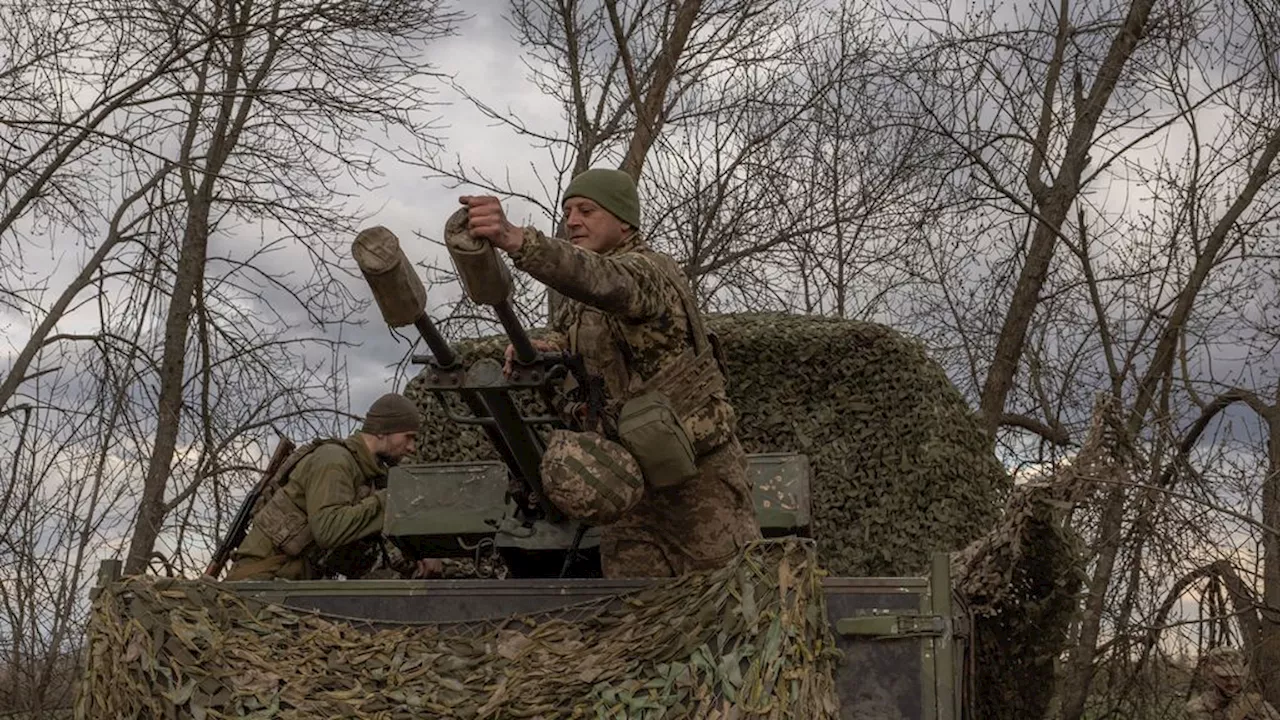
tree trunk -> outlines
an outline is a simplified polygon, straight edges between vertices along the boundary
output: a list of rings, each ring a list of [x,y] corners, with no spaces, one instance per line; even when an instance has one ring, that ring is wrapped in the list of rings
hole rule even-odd
[[[668,89],[675,76],[678,64],[701,7],[701,0],[684,0],[677,9],[671,34],[655,62],[656,68],[641,104],[638,94],[638,88],[633,85],[633,101],[636,105],[636,127],[621,167],[638,182],[647,155],[660,132],[665,119],[665,109]],[[624,45],[620,50],[627,52]]]
[[[980,400],[980,411],[989,442],[994,445],[1007,397],[1012,388],[1025,346],[1026,336],[1039,301],[1039,295],[1045,281],[1060,231],[1075,196],[1075,191],[1068,193],[1055,188],[1049,202],[1041,208],[1041,218],[1036,227],[1032,242],[1009,304]],[[1077,180],[1083,167],[1074,173]]]
[[[1106,600],[1120,543],[1127,494],[1125,487],[1115,487],[1108,492],[1099,529],[1101,547],[1093,575],[1090,579],[1082,617],[1078,643],[1072,650],[1067,661],[1067,672],[1063,682],[1060,717],[1064,720],[1078,720],[1082,717],[1094,675],[1094,661]]]
[[[1080,190],[1080,180],[1089,161],[1088,154],[1101,114],[1109,102],[1121,73],[1145,32],[1154,0],[1133,0],[1122,27],[1112,42],[1107,55],[1099,69],[1089,96],[1077,110],[1076,119],[1068,138],[1064,157],[1052,187],[1045,189],[1038,175],[1052,117],[1050,110],[1062,63],[1061,50],[1070,39],[1070,24],[1066,16],[1066,2],[1060,8],[1058,45],[1045,92],[1040,134],[1028,175],[1028,182],[1040,213],[1033,239],[1003,322],[992,364],[982,391],[980,410],[990,443],[994,446],[997,430],[1024,350],[1027,332],[1037,306],[1062,226]]]
[[[164,499],[180,428],[186,360],[186,343],[189,332],[194,293],[203,277],[209,231],[210,199],[203,193],[188,210],[187,225],[165,324],[165,336],[161,367],[161,380],[157,411],[157,431],[145,478],[142,500],[124,567],[125,574],[139,574],[145,570],[159,534],[167,509]]]
[[[212,45],[199,79],[199,91],[195,93],[184,140],[184,189],[188,203],[185,229],[165,325],[165,335],[160,372],[156,437],[144,482],[143,495],[124,567],[126,575],[144,572],[169,508],[164,499],[180,429],[186,362],[186,345],[193,315],[194,295],[203,284],[212,206],[216,195],[218,177],[237,144],[252,109],[254,94],[273,69],[280,41],[276,36],[256,60],[258,66],[251,72],[245,72],[246,29],[253,4],[246,2],[239,7],[240,15],[228,49]],[[209,121],[204,116],[204,90],[210,73],[221,71],[222,83],[212,97],[219,101],[208,144],[207,163],[202,170],[192,170],[193,148],[200,129]],[[211,58],[222,58],[218,50],[229,50],[225,67],[212,67]],[[273,22],[279,12],[279,5],[273,7]]]

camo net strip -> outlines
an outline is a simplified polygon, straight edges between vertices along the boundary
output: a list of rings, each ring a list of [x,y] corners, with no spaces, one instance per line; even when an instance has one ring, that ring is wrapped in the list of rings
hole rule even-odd
[[[245,598],[214,583],[144,577],[128,578],[102,590],[93,605],[85,672],[77,696],[76,717],[307,718],[678,718],[836,718],[839,712],[833,677],[838,653],[827,619],[816,555],[810,542],[791,539],[756,543],[720,571],[685,576],[614,597],[574,621],[547,615],[514,616],[497,623],[364,627]]]
[[[977,715],[985,720],[1018,720],[1046,716],[1054,698],[1053,692],[1061,658],[1071,640],[1070,629],[1077,610],[1077,599],[1086,579],[1084,559],[1088,554],[1068,521],[1069,513],[1112,487],[1129,481],[1129,453],[1115,429],[1124,427],[1113,398],[1103,396],[1096,403],[1091,428],[1077,456],[1038,480],[1015,487],[1001,519],[987,534],[952,557],[952,573],[975,616]]]

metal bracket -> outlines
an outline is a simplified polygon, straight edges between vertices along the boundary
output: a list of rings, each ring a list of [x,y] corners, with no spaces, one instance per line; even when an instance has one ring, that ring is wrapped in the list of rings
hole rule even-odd
[[[487,390],[496,389],[519,390],[541,388],[565,378],[566,373],[561,356],[554,354],[544,354],[531,364],[513,362],[509,376],[503,373],[503,364],[491,358],[482,358],[466,369],[456,364],[450,367],[441,367],[429,356],[413,355],[412,363],[428,366],[424,384],[427,390]]]
[[[943,637],[947,631],[946,619],[937,615],[923,615],[900,614],[896,615],[872,615],[837,619],[835,627],[837,634],[844,636],[868,636],[876,638]]]

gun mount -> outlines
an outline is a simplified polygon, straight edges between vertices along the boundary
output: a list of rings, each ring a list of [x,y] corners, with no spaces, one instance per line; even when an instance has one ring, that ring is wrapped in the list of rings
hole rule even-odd
[[[447,222],[448,248],[469,295],[476,302],[491,306],[511,341],[515,353],[509,375],[496,360],[485,359],[466,367],[426,313],[426,292],[414,292],[421,285],[392,232],[382,226],[363,230],[357,237],[352,250],[389,326],[414,325],[431,353],[412,356],[412,363],[425,366],[424,388],[434,395],[452,422],[481,427],[503,462],[504,474],[494,467],[405,465],[394,469],[388,479],[388,517],[397,518],[387,535],[404,550],[414,555],[458,556],[472,554],[480,542],[492,541],[514,573],[522,577],[592,575],[593,559],[586,558],[586,568],[574,565],[585,531],[567,518],[543,494],[539,469],[546,442],[538,430],[570,426],[555,410],[555,388],[573,371],[583,366],[563,353],[539,353],[520,323],[511,300],[511,274],[489,244],[471,240],[464,229],[465,210]],[[522,412],[515,393],[533,391],[544,399],[545,413],[531,417]],[[441,516],[444,507],[456,512],[468,506],[461,516],[484,524],[476,526]],[[455,412],[453,399],[460,400],[466,413]],[[497,487],[502,486],[502,504],[498,503]],[[426,527],[412,520],[421,517]],[[505,474],[502,484],[493,481]]]
[[[507,369],[495,359],[485,357],[466,366],[426,313],[426,292],[416,292],[421,284],[412,271],[395,235],[382,226],[361,231],[352,248],[389,326],[414,325],[431,352],[412,356],[412,362],[425,368],[420,378],[423,388],[434,396],[450,422],[481,428],[502,461],[400,465],[389,472],[384,534],[412,557],[468,557],[492,546],[516,578],[599,577],[598,532],[566,517],[543,494],[540,467],[545,445],[543,433],[555,428],[584,429],[576,414],[560,412],[564,401],[579,402],[590,414],[604,403],[599,381],[588,376],[581,358],[568,353],[539,351],[520,322],[513,302],[510,270],[487,242],[473,240],[465,230],[467,211],[463,208],[450,217],[445,226],[446,246],[466,292],[475,303],[491,308],[512,346],[511,361]],[[787,454],[761,454],[748,457],[748,473],[755,491],[757,513],[765,536],[809,533],[809,470],[806,457]],[[560,392],[570,378],[577,394],[571,397]],[[524,396],[541,402],[518,402]]]

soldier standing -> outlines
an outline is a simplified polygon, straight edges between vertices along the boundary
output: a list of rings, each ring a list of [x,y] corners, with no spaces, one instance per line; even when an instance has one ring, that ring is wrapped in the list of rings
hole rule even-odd
[[[1280,720],[1280,713],[1258,693],[1244,691],[1249,675],[1243,654],[1234,648],[1215,648],[1207,653],[1200,663],[1199,673],[1206,685],[1202,693],[1189,701],[1186,708],[1186,720]]]
[[[603,380],[605,405],[595,430],[568,440],[562,432],[549,443],[548,455],[564,461],[550,465],[604,471],[579,478],[586,493],[622,504],[601,529],[601,560],[604,577],[667,577],[719,567],[760,534],[746,472],[746,456],[735,433],[736,416],[726,394],[724,377],[684,273],[673,259],[650,248],[640,233],[640,203],[634,180],[621,170],[591,169],[572,179],[562,201],[568,241],[552,238],[531,227],[518,227],[509,222],[497,197],[464,195],[470,234],[506,252],[517,267],[567,298],[538,349],[581,354],[589,374]],[[636,464],[643,473],[643,493],[627,494]],[[618,457],[619,443],[631,457]],[[548,487],[558,479],[543,475]]]
[[[401,394],[389,393],[377,399],[369,409],[361,429],[343,440],[324,440],[302,447],[283,467],[279,487],[254,514],[251,528],[235,552],[226,580],[305,580],[337,574],[351,578],[360,577],[372,569],[381,554],[381,532],[383,527],[386,477],[389,467],[414,452],[420,419],[416,406]],[[423,576],[439,573],[439,560],[424,560],[417,562],[414,575]]]

